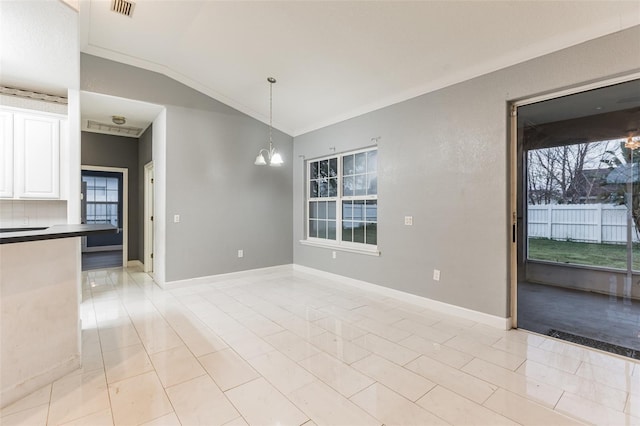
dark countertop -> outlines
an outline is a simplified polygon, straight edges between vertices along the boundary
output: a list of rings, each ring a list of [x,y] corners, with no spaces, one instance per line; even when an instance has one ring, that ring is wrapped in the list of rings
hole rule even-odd
[[[65,238],[106,233],[116,233],[118,229],[114,226],[105,224],[69,224],[65,225],[56,225],[45,228],[32,228],[25,231],[26,227],[18,231],[6,232],[8,229],[0,229],[0,244],[47,240],[52,239]]]

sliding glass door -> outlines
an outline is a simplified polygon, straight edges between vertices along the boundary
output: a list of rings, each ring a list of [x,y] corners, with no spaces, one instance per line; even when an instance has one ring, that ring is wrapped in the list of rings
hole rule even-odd
[[[517,315],[518,327],[622,354],[640,359],[640,129],[640,79],[621,84],[522,106],[517,109],[518,125],[518,211],[519,225]]]

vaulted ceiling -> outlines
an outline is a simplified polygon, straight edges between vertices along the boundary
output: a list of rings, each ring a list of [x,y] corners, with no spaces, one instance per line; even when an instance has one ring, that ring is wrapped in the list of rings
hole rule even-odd
[[[279,80],[273,87],[274,126],[294,136],[461,81],[604,35],[640,24],[640,1],[576,1],[507,0],[493,1],[278,1],[136,0],[131,18],[111,11],[111,0],[80,0],[80,48],[83,52],[163,73],[266,123],[269,113],[269,86],[265,78],[272,76]],[[5,74],[3,80],[20,81],[21,52],[11,52],[7,43],[21,28],[3,28],[3,72],[11,70],[14,78]],[[50,28],[44,33],[39,25],[24,33],[38,44],[38,38],[32,35],[55,37]],[[31,74],[53,72],[25,64],[22,68]],[[7,53],[16,54],[18,61],[5,60]],[[3,0],[3,11],[10,10],[6,5],[14,0]]]

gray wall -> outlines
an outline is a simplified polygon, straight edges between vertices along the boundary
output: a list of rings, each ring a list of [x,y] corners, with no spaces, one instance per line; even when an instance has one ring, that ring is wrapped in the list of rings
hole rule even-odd
[[[125,137],[87,132],[82,131],[81,136],[81,164],[86,165],[124,168],[128,169],[128,260],[142,260],[142,248],[139,244],[139,233],[143,231],[138,213],[139,188],[138,153],[138,139]]]
[[[267,146],[268,126],[250,117],[163,75],[92,56],[83,54],[81,58],[81,86],[82,90],[149,102],[166,106],[166,169],[166,282],[170,281],[291,263],[293,258],[292,249],[292,137],[274,130],[274,144],[283,154],[286,163],[282,168],[258,167],[253,165],[258,150]],[[181,223],[172,223],[173,214],[181,214]],[[237,249],[244,249],[245,258],[237,258]]]
[[[640,26],[477,78],[294,138],[294,178],[293,227],[294,263],[324,270],[501,317],[509,317],[509,245],[510,239],[508,171],[508,102],[630,72],[640,70]],[[298,156],[303,155],[308,159],[333,153],[328,148],[336,146],[336,153],[368,146],[372,137],[379,137],[379,213],[378,241],[381,257],[374,257],[338,251],[337,259],[332,259],[331,250],[300,245],[299,240],[304,238],[304,163]],[[441,279],[438,283],[431,279],[434,267],[441,270]],[[404,226],[404,215],[414,216],[413,226]]]
[[[138,141],[138,195],[137,212],[139,227],[139,231],[137,237],[137,242],[139,249],[139,260],[144,263],[144,203],[145,197],[144,166],[152,160],[152,125],[150,125],[140,137]]]

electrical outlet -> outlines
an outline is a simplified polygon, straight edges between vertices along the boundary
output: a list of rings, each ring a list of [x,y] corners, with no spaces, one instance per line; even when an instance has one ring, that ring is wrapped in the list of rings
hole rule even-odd
[[[238,258],[242,258],[244,257],[244,253],[242,249],[238,250],[237,254]]]
[[[332,258],[335,259],[336,259],[337,255],[336,251],[332,251]]]
[[[404,224],[407,226],[412,226],[413,224],[413,217],[411,216],[405,216],[404,219]]]
[[[179,214],[175,214],[173,219],[174,223],[179,223],[180,221],[180,216]]]
[[[440,279],[440,270],[436,269],[434,269],[433,272],[433,280],[435,281],[439,281]]]

